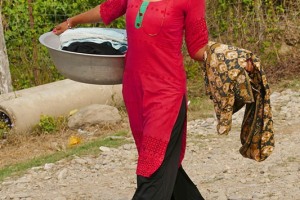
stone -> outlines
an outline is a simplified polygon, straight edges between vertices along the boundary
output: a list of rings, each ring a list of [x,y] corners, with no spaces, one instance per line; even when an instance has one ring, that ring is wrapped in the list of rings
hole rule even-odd
[[[45,171],[46,170],[49,170],[53,168],[55,165],[56,164],[50,163],[46,163],[44,166]]]
[[[58,180],[62,180],[66,178],[67,176],[68,170],[65,168],[58,173],[58,178],[57,176]]]
[[[293,47],[286,44],[287,43],[282,43],[279,50],[278,51],[279,55],[286,55],[289,54],[292,50],[293,52]]]
[[[81,109],[73,115],[69,117],[68,122],[68,127],[72,129],[77,129],[88,126],[97,125],[110,124],[114,124],[120,121],[121,120],[121,116],[119,113],[118,109],[112,106],[107,105],[93,104],[92,105],[85,107]]]
[[[103,152],[108,152],[112,150],[108,147],[102,146],[98,148],[100,149],[99,150]]]

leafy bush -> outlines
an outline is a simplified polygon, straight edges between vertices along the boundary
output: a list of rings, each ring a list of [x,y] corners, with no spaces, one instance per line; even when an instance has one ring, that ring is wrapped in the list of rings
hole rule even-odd
[[[56,131],[61,130],[66,124],[66,118],[64,117],[54,117],[45,115],[41,115],[40,120],[40,121],[35,128],[36,132],[40,134],[40,133],[49,134],[47,133],[52,133]]]
[[[289,0],[285,1],[273,0],[262,0],[258,1],[248,0],[209,0],[207,7],[207,18],[211,39],[221,42],[238,46],[251,50],[264,57],[266,57],[265,62],[269,61],[270,57],[276,61],[280,58],[268,55],[277,53],[281,43],[285,42],[285,38],[287,26],[291,26],[290,30],[294,30],[299,33],[299,29],[296,28],[299,23],[299,16],[300,2],[299,0],[293,1]],[[273,64],[274,60],[271,60],[271,65]],[[298,20],[294,17],[298,15]],[[268,42],[269,46],[265,47]]]
[[[0,122],[0,140],[3,139],[5,139],[10,129],[9,127],[5,122],[1,121]]]

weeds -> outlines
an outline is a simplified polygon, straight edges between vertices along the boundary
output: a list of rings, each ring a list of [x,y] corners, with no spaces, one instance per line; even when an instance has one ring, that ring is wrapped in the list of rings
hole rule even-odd
[[[61,116],[59,117],[54,117],[45,115],[41,115],[40,121],[39,122],[34,128],[34,132],[38,134],[48,134],[53,133],[64,128],[66,125],[67,121],[66,117]]]
[[[12,123],[10,119],[4,112],[0,112],[0,140],[2,139],[6,139],[7,136],[9,132],[12,127]]]
[[[10,129],[6,123],[2,121],[0,121],[0,139],[5,139]]]

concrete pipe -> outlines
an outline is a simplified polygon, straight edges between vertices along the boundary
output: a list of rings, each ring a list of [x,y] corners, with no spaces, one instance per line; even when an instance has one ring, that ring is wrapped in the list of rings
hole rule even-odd
[[[80,83],[68,79],[59,81],[27,89],[0,95],[0,116],[3,122],[5,120],[14,132],[23,132],[29,130],[40,121],[40,115],[47,115],[55,117],[68,115],[70,111],[93,104],[121,105],[123,101],[121,93],[121,85],[99,85]]]

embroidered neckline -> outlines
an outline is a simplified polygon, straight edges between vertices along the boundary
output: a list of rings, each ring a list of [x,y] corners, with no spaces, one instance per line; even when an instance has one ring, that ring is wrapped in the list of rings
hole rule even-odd
[[[156,36],[161,32],[162,26],[163,26],[166,14],[168,5],[171,0],[167,0],[151,1],[146,1],[142,0],[141,2],[142,2],[136,16],[135,24],[135,28],[139,29],[142,28],[146,35],[151,36],[151,37]],[[145,31],[142,24],[143,22],[144,16],[150,3],[162,3],[160,2],[165,2],[166,4],[166,6],[163,12],[163,18],[162,18],[159,31],[156,33],[149,33]]]
[[[137,14],[135,22],[135,28],[137,28],[138,29],[142,27],[142,23],[143,19],[144,16],[148,6],[150,2],[148,1],[143,1]]]
[[[153,1],[149,0],[151,1],[143,0],[141,1],[144,2],[154,3],[159,2],[163,2],[165,0],[157,0]]]

